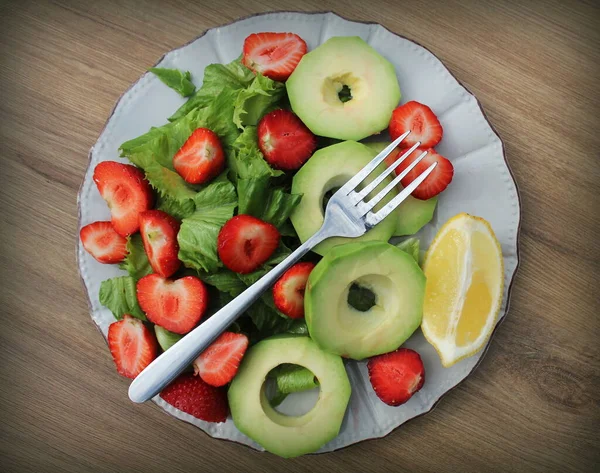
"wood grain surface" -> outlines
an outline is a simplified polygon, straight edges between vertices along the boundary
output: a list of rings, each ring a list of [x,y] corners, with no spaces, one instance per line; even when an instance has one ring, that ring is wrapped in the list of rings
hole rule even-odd
[[[1,309],[0,342],[0,471],[66,472],[213,472],[367,472],[475,472],[598,471],[600,460],[600,282],[600,10],[596,1],[370,1],[284,0],[196,1],[1,1],[0,6],[0,305]],[[363,442],[334,453],[288,460],[209,437],[194,427],[169,417],[153,404],[135,405],[127,400],[128,381],[116,374],[107,347],[91,321],[75,261],[77,222],[76,195],[87,165],[87,156],[118,96],[165,52],[196,37],[206,29],[261,11],[296,10],[332,10],[351,19],[377,22],[430,48],[480,100],[506,145],[507,156],[520,188],[523,216],[520,240],[522,264],[514,285],[511,308],[479,370],[446,397],[432,413],[404,425],[384,439]]]

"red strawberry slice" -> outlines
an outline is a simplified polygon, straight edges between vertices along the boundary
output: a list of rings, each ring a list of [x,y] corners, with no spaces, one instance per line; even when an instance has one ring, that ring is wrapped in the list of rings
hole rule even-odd
[[[302,57],[307,51],[307,46],[304,40],[296,34],[290,33],[282,33],[264,32],[252,34],[245,39],[243,50],[243,56],[242,61],[244,65],[256,73],[260,73],[276,81],[285,81],[292,73],[300,61]]]
[[[439,143],[442,138],[443,130],[438,118],[428,106],[415,101],[411,101],[398,107],[393,111],[389,127],[389,131],[392,141],[410,129],[411,133],[400,143],[399,147],[408,148],[419,141],[421,147],[426,148],[433,147]]]
[[[197,418],[205,421],[218,423],[226,421],[229,411],[226,389],[213,387],[208,384],[200,378],[190,373],[185,373],[178,377],[161,392],[160,397],[174,407]]]
[[[268,260],[278,246],[280,237],[279,231],[271,224],[249,215],[242,214],[234,217],[225,223],[218,236],[218,254],[224,265],[231,270],[243,274],[251,273]]]
[[[187,182],[193,184],[204,184],[216,177],[224,169],[225,163],[225,156],[218,136],[211,130],[204,128],[197,128],[177,152],[173,159],[173,165],[177,173]]]
[[[246,351],[249,342],[247,337],[243,334],[228,332],[223,332],[194,362],[194,373],[198,375],[207,383],[215,387],[224,386],[232,380],[237,372],[241,361]]]
[[[116,232],[110,222],[104,221],[99,221],[87,225],[81,228],[80,232],[80,236],[84,249],[98,261],[102,263],[110,264],[122,262],[128,253],[126,247],[127,239]]]
[[[177,240],[177,234],[181,224],[175,219],[163,211],[157,210],[149,210],[139,214],[140,228],[140,232],[143,242],[144,248],[154,272],[165,278],[174,274],[179,268],[181,263],[178,257],[179,246]]]
[[[378,397],[385,403],[389,405],[396,406],[400,405],[406,402],[418,391],[422,388],[425,380],[425,372],[423,363],[419,354],[413,350],[405,348],[400,348],[395,351],[370,358],[367,364],[370,380],[374,390]]]
[[[111,211],[111,222],[116,232],[123,236],[127,236],[139,230],[139,213],[151,208],[153,203],[153,196],[151,188],[142,171],[134,166],[111,161],[105,161],[98,164],[94,170],[93,179],[101,195],[108,205]]]
[[[155,337],[151,331],[145,326],[143,322],[127,314],[125,314],[122,320],[113,323],[109,326],[108,333],[108,342],[110,351],[112,355],[119,374],[126,377],[133,379],[151,363],[156,358],[158,346]]]
[[[278,310],[291,318],[295,319],[304,317],[304,294],[307,281],[310,273],[314,268],[316,264],[309,262],[304,262],[296,264],[286,271],[273,287],[274,302]]]
[[[454,172],[452,163],[446,158],[437,153],[434,149],[417,148],[398,165],[395,170],[396,175],[400,174],[404,170],[425,151],[429,153],[400,181],[403,187],[407,186],[433,163],[437,161],[437,165],[431,173],[411,194],[414,197],[422,200],[426,200],[431,198],[445,190],[452,180]],[[394,151],[385,159],[389,167],[399,156],[399,152]]]
[[[146,314],[150,321],[172,332],[179,334],[185,334],[195,327],[204,314],[208,303],[208,293],[203,281],[193,276],[188,276],[175,280],[166,279],[157,274],[150,274],[140,279],[137,283],[137,296],[140,307]]]
[[[316,136],[307,128],[299,118],[290,111],[281,109],[273,111],[262,118],[258,126],[258,143],[261,151],[271,166],[277,169],[286,170],[297,170],[311,157],[317,146]]]

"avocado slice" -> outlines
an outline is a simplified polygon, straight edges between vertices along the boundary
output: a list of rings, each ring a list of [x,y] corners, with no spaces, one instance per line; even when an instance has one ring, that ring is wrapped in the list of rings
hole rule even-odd
[[[343,140],[359,140],[381,131],[387,127],[394,109],[400,101],[401,94],[394,66],[361,38],[354,37],[332,37],[312,51],[304,55],[296,68],[286,82],[287,91],[292,109],[314,134]]]
[[[409,195],[408,198],[399,206],[395,212],[397,218],[396,225],[393,236],[402,236],[415,234],[417,232],[432,219],[438,199],[437,196],[427,200],[423,200],[417,199]],[[373,157],[384,149],[390,142],[368,142],[370,143],[363,143],[375,152]]]
[[[374,156],[373,151],[363,144],[352,141],[345,141],[318,150],[302,167],[293,178],[292,193],[303,195],[302,199],[291,215],[291,221],[301,241],[304,242],[320,228],[324,220],[324,199],[327,193],[340,187],[362,169]],[[359,241],[373,240],[388,241],[394,231],[396,224],[396,217],[394,212],[360,238],[343,238],[339,237],[329,238],[318,245],[312,250],[324,256],[333,246],[352,241]],[[369,183],[386,169],[383,164],[365,179],[364,183]],[[394,189],[375,208],[376,212],[397,194]],[[386,186],[391,180],[386,178],[370,195],[371,197]]]
[[[369,241],[345,244],[334,248],[318,263],[309,276],[305,294],[305,316],[310,336],[322,349],[341,356],[358,360],[395,350],[411,336],[421,323],[425,286],[425,276],[413,257],[396,247],[384,242]],[[355,285],[368,289],[375,295],[374,304],[369,310],[361,311],[351,306],[348,299],[350,290]]]
[[[228,398],[232,417],[235,425],[243,433],[261,445],[268,451],[282,457],[289,458],[313,452],[335,437],[339,433],[351,392],[351,386],[342,359],[338,356],[322,351],[313,340],[306,336],[288,335],[279,335],[262,340],[248,350],[228,391]],[[300,416],[287,416],[276,411],[271,405],[266,395],[264,384],[268,373],[274,368],[285,363],[300,365],[312,371],[320,384],[319,397],[314,407],[308,412]]]

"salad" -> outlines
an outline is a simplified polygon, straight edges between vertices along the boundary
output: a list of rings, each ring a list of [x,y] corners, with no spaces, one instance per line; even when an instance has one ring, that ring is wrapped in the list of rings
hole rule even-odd
[[[447,367],[481,349],[492,331],[502,300],[503,267],[500,247],[489,224],[481,218],[461,213],[444,224],[423,258],[419,240],[412,236],[431,220],[440,194],[452,183],[454,171],[451,161],[434,150],[443,137],[443,128],[431,107],[412,100],[398,106],[402,95],[393,65],[359,37],[333,37],[308,53],[305,41],[294,33],[258,33],[247,36],[240,57],[228,64],[211,64],[205,70],[201,88],[196,89],[189,72],[162,68],[149,69],[167,86],[188,99],[164,124],[120,145],[120,152],[131,164],[104,160],[95,167],[92,178],[111,211],[111,220],[91,223],[80,230],[81,245],[101,264],[119,264],[125,275],[103,281],[98,298],[116,316],[108,331],[108,342],[118,373],[133,380],[156,357],[263,276],[321,227],[328,196],[372,160],[388,143],[379,133],[387,129],[392,140],[410,130],[410,134],[385,161],[398,175],[425,151],[429,154],[400,181],[403,188],[435,161],[438,167],[395,212],[360,238],[329,238],[293,267],[159,395],[169,404],[206,422],[224,422],[230,415],[239,430],[271,452],[288,458],[316,451],[339,433],[352,390],[343,359],[365,360],[374,394],[389,406],[401,406],[423,387],[426,377],[420,354],[401,345],[420,327]],[[288,394],[318,388],[320,396],[312,410],[300,416],[286,416],[276,409]],[[396,244],[388,243],[395,236],[409,237]]]

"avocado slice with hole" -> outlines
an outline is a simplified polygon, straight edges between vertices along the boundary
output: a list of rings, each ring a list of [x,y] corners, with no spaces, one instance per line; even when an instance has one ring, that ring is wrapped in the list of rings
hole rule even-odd
[[[289,458],[314,452],[338,435],[351,393],[351,386],[341,357],[322,351],[313,340],[306,336],[288,335],[279,335],[262,340],[248,350],[228,391],[228,398],[232,417],[235,425],[243,433],[261,445],[268,451],[282,457]],[[308,413],[298,416],[287,416],[276,411],[271,405],[265,393],[265,380],[270,371],[277,366],[288,363],[302,366],[312,371],[319,382],[320,390],[317,402]]]
[[[305,316],[310,336],[322,349],[341,356],[358,360],[395,350],[411,336],[421,324],[425,286],[425,276],[413,257],[394,246],[384,242],[371,241],[351,243],[334,247],[314,268],[308,279],[305,295]],[[357,309],[349,303],[349,294],[354,285],[374,293],[374,305]]]
[[[340,187],[362,169],[373,157],[373,151],[363,144],[352,141],[345,141],[318,150],[301,168],[293,178],[292,187],[292,194],[302,194],[302,199],[291,215],[291,221],[301,241],[304,242],[320,228],[324,220],[324,200],[328,192],[333,191]],[[352,241],[359,241],[373,240],[388,241],[395,229],[397,216],[393,213],[361,237],[357,238],[343,238],[339,237],[329,238],[318,245],[312,250],[324,256],[333,246]],[[386,169],[383,163],[365,179],[365,186]],[[375,212],[392,199],[397,193],[393,189],[375,208]],[[386,178],[370,195],[371,197],[384,188],[391,180]]]
[[[403,236],[415,234],[425,225],[430,222],[433,217],[438,199],[438,195],[428,200],[421,200],[410,196],[396,209],[395,213],[397,217],[396,225],[393,236]],[[373,157],[384,149],[390,142],[368,142],[370,143],[363,143],[375,152]]]
[[[305,54],[286,82],[287,91],[292,109],[315,135],[344,140],[359,140],[383,130],[387,128],[393,111],[400,101],[401,94],[394,66],[360,37],[349,36],[347,37],[332,37],[309,53]]]

